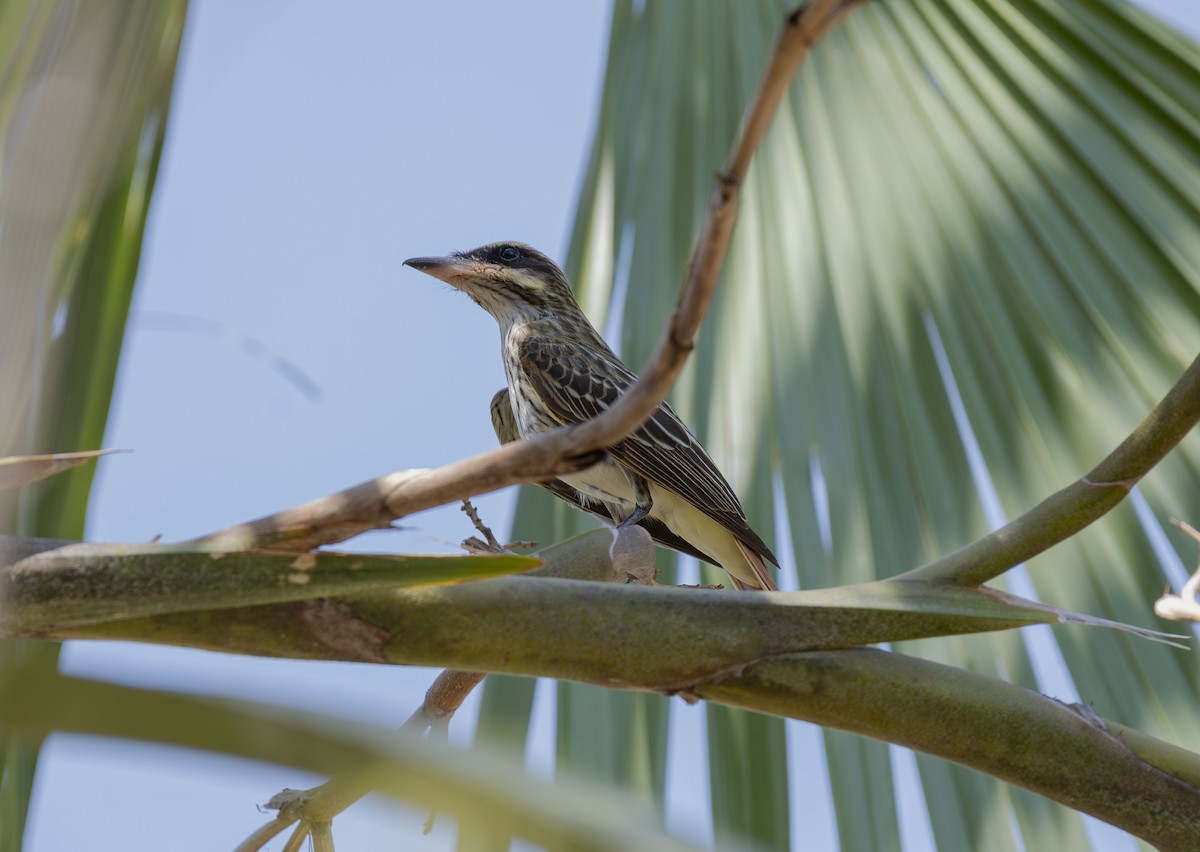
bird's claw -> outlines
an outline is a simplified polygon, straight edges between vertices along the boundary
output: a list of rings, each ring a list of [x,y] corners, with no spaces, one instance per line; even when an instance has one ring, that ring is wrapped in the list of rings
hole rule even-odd
[[[622,529],[635,525],[648,516],[652,507],[647,505],[637,506],[631,514],[618,524],[617,528]]]

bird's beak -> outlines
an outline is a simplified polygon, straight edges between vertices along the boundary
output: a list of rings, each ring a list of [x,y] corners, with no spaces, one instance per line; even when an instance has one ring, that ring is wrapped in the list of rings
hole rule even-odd
[[[441,280],[456,287],[460,287],[465,281],[478,276],[485,265],[466,258],[451,255],[440,257],[416,257],[405,260],[404,264]]]

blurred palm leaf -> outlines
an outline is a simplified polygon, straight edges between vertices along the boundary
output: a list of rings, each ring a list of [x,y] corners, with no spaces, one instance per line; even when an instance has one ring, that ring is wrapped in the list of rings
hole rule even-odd
[[[756,527],[771,541],[778,500],[784,501],[800,586],[815,587],[894,575],[965,543],[1079,476],[1124,437],[1200,351],[1200,52],[1195,44],[1120,0],[882,0],[859,9],[814,52],[799,75],[752,170],[720,291],[674,401],[734,482]],[[627,3],[616,3],[602,108],[567,264],[585,307],[600,326],[617,311],[625,360],[640,366],[661,331],[694,242],[713,173],[722,163],[784,10],[780,3]],[[1198,741],[1197,673],[1185,654],[1111,633],[1083,635],[1068,627],[1053,635],[1080,695],[1100,713],[1181,745]],[[935,840],[942,849],[1089,848],[1079,815],[942,760],[917,759]],[[1131,508],[1121,507],[1093,529],[1028,566],[1038,596],[1057,606],[1146,625],[1165,574]],[[714,831],[787,848],[787,796],[783,722],[710,707],[708,732]],[[662,700],[643,696],[605,695],[563,683],[559,710],[587,704],[609,721],[572,711],[558,716],[559,760],[569,768],[623,781],[661,802],[666,755]],[[842,849],[898,849],[900,833],[887,746],[828,731],[824,742]],[[996,635],[911,643],[905,651],[1039,687],[1023,637]],[[1141,486],[1155,515],[1193,517],[1200,486],[1200,444],[1192,438]],[[554,541],[582,522],[526,488],[518,512],[515,534]],[[521,729],[532,687],[497,682],[486,693],[483,719]],[[584,753],[618,754],[644,743],[648,767],[629,760],[599,771]],[[971,464],[974,440],[987,473]],[[988,503],[988,474],[999,502]]]
[[[551,784],[522,777],[510,762],[494,755],[464,754],[406,731],[366,728],[336,719],[240,701],[215,701],[28,671],[18,667],[0,673],[0,716],[8,726],[42,733],[65,731],[170,744],[297,766],[360,783],[397,798],[431,805],[458,818],[464,826],[505,827],[547,847],[585,850],[640,849],[686,850],[695,848],[666,836],[652,811],[619,792],[563,778]]]
[[[0,457],[95,449],[102,439],[146,218],[165,131],[166,116],[186,8],[185,0],[99,0],[92,2],[19,0],[0,6],[0,121],[3,137],[0,183],[0,296]],[[52,480],[0,493],[0,532],[80,539],[95,465],[88,465]],[[19,850],[39,744],[6,738],[0,782],[0,848]],[[0,669],[19,661],[55,668],[57,644],[7,641],[0,643]]]

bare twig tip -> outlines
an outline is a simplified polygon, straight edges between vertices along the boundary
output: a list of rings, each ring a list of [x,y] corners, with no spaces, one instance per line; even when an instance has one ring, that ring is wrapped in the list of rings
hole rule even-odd
[[[1188,523],[1173,517],[1168,519],[1170,524],[1174,525],[1190,537],[1199,542],[1200,542],[1200,532]]]
[[[505,552],[505,548],[501,545],[494,535],[491,529],[481,521],[477,511],[469,499],[463,499],[461,509],[468,517],[476,529],[483,535],[486,540],[487,549],[494,553],[501,553]]]

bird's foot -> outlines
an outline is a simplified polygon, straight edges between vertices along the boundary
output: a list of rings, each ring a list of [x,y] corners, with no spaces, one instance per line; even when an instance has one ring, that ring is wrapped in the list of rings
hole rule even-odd
[[[648,516],[651,510],[652,506],[648,505],[640,505],[635,507],[634,511],[619,524],[617,528],[620,529],[635,525]]]

